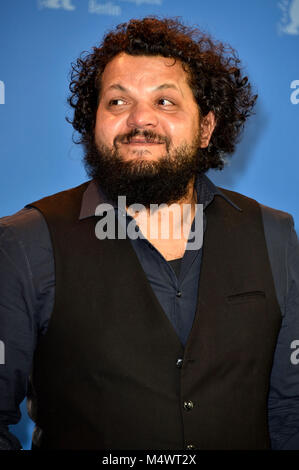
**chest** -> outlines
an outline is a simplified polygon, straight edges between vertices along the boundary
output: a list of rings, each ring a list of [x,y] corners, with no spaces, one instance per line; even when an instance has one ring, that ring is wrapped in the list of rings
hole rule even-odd
[[[192,211],[186,215],[186,211],[183,215],[180,207],[171,210],[167,207],[150,216],[143,214],[139,214],[135,217],[135,221],[143,235],[161,254],[167,261],[183,257],[185,252],[189,234],[195,213]]]
[[[166,260],[167,261],[174,260],[172,259],[182,258],[184,255],[186,247],[186,240],[174,240],[152,239],[148,239],[148,240],[161,254]]]

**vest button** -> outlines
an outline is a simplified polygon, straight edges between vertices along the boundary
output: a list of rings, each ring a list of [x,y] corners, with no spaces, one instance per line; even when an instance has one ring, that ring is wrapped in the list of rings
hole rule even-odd
[[[182,358],[178,358],[176,362],[176,366],[179,368],[181,368],[183,364],[183,359]]]
[[[190,400],[188,401],[184,401],[184,409],[189,411],[190,410],[194,408],[194,403]]]
[[[196,446],[192,444],[188,444],[186,447],[187,450],[195,450],[196,448]]]
[[[176,295],[177,297],[181,297],[182,295],[181,291],[177,291]]]

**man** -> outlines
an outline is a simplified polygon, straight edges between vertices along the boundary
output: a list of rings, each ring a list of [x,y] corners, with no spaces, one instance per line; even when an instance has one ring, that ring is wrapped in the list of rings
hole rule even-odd
[[[299,248],[291,215],[265,207],[242,195],[215,187],[204,173],[210,168],[223,168],[223,155],[232,153],[241,130],[256,101],[246,77],[242,78],[236,53],[197,30],[192,30],[174,20],[148,17],[122,24],[105,36],[103,43],[73,66],[69,103],[74,109],[73,125],[85,150],[84,161],[91,180],[77,187],[32,203],[15,215],[1,219],[1,334],[5,348],[5,366],[1,366],[1,400],[0,415],[2,448],[18,448],[18,443],[6,428],[19,420],[18,405],[27,394],[30,414],[36,425],[33,437],[33,449],[299,449],[299,379],[296,367],[290,360],[290,342],[299,337]],[[184,204],[189,207],[189,217],[180,217],[177,227],[179,232],[199,234],[201,228],[196,223],[200,203],[203,208],[204,245],[194,249],[187,236],[154,236],[149,228],[164,229],[162,217],[156,219],[150,205],[163,203],[168,209],[175,204],[181,215]],[[120,220],[117,237],[100,237],[102,221]],[[124,237],[122,230],[131,224],[140,236]],[[118,207],[118,196],[126,196],[125,208]],[[130,210],[136,202],[140,211]]]

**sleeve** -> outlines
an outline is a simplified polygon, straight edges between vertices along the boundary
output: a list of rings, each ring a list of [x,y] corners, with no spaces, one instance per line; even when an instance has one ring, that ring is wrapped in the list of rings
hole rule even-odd
[[[272,267],[279,301],[281,306],[282,316],[282,323],[277,342],[272,369],[268,406],[269,416],[269,428],[273,450],[299,450],[299,241],[295,231],[293,217],[287,216],[288,236],[283,238],[288,241],[282,247],[283,252],[279,262],[274,260],[275,256],[272,252]],[[278,259],[277,254],[277,246],[272,247],[276,254],[276,260]]]
[[[53,303],[54,275],[54,265],[49,237],[45,222],[40,214],[34,209],[24,209],[16,214],[0,219],[0,352],[0,449],[15,449],[20,448],[20,444],[16,437],[9,432],[9,426],[17,423],[20,418],[20,404],[26,396],[28,379],[30,373],[35,346],[38,333],[46,329]]]

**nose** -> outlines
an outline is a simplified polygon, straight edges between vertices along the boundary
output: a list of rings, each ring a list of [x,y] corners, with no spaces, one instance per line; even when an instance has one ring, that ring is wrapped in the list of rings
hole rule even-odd
[[[128,127],[135,128],[155,128],[158,124],[158,117],[154,109],[149,105],[145,103],[136,103],[131,109],[128,117],[127,122]]]

